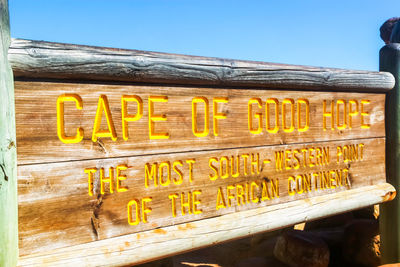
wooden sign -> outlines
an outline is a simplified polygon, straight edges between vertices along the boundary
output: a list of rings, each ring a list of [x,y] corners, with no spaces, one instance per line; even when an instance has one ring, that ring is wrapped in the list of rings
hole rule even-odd
[[[18,163],[19,247],[20,255],[19,266],[38,265],[120,265],[138,263],[225,241],[391,200],[395,193],[393,187],[385,182],[385,92],[393,86],[393,78],[386,73],[360,72],[204,58],[37,42],[15,39],[10,48],[9,57],[15,76],[15,101]]]
[[[41,82],[16,82],[17,131],[19,172],[20,223],[28,231],[20,230],[21,253],[42,252],[50,248],[68,246],[221,215],[344,190],[384,181],[384,95],[352,93],[341,95],[337,93],[247,90],[149,86],[118,86],[69,83],[65,84]],[[46,208],[46,216],[36,220],[37,210]],[[59,232],[70,237],[60,239]]]

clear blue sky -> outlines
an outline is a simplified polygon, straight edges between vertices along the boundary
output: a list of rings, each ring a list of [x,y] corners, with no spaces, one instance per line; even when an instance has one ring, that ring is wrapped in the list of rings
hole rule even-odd
[[[400,16],[400,0],[337,0],[333,1],[313,0],[296,1],[272,0],[259,1],[195,0],[86,0],[9,0],[11,31],[12,37],[70,43],[195,55],[295,64],[355,69],[378,70],[378,51],[384,44],[379,37],[379,28],[386,19],[395,16]]]

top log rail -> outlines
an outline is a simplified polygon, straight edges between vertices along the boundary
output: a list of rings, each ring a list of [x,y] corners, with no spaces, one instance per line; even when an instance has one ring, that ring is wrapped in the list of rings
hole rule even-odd
[[[294,89],[322,91],[380,92],[385,92],[393,88],[395,82],[391,73],[366,71],[357,71],[338,69],[311,67],[225,59],[171,54],[133,50],[107,48],[17,39],[13,39],[9,51],[9,59],[16,80],[21,79],[60,79],[121,82],[158,83],[182,85],[197,85],[221,87],[245,87],[270,89]]]

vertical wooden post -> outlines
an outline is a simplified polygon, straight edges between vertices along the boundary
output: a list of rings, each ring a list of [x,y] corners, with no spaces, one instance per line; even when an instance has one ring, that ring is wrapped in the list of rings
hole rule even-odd
[[[399,192],[400,186],[400,83],[400,43],[395,42],[399,39],[400,35],[395,33],[399,33],[400,24],[397,24],[393,31],[391,38],[391,42],[397,43],[391,43],[383,47],[380,51],[380,70],[390,72],[394,75],[396,81],[394,89],[387,94],[386,105],[386,167],[387,179]],[[398,197],[392,201],[381,205],[380,223],[381,239],[382,263],[393,263],[400,262],[400,198]]]
[[[15,110],[14,103],[14,97],[13,78],[12,71],[7,58],[10,41],[8,2],[7,0],[0,0],[0,266],[5,267],[17,266],[18,249],[17,194],[16,156]]]

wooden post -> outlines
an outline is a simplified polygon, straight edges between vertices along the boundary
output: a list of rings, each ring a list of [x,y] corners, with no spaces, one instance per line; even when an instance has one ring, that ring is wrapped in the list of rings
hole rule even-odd
[[[8,0],[0,0],[0,266],[8,267],[17,265],[18,252],[17,193],[16,156],[15,110],[14,103],[13,75],[7,58],[10,41],[8,6]]]
[[[388,92],[387,96],[386,105],[386,165],[387,181],[393,185],[398,191],[400,187],[400,89],[399,85],[400,71],[400,44],[395,40],[399,40],[399,34],[393,34],[399,32],[400,24],[397,24],[393,32],[391,38],[391,43],[380,49],[380,70],[390,72],[394,75],[396,81],[394,89]],[[400,262],[400,198],[396,198],[393,202],[386,203],[381,206],[380,225],[382,248],[382,263],[391,263]]]

